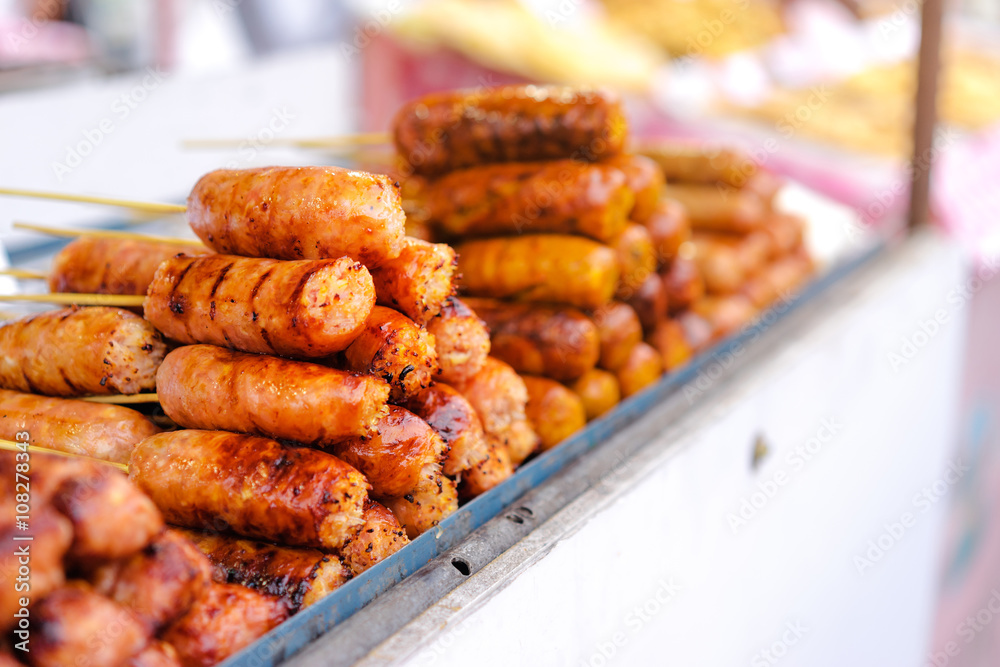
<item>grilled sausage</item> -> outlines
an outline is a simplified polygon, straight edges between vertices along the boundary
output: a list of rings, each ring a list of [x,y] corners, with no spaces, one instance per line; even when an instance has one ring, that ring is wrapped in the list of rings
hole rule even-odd
[[[639,152],[657,162],[668,181],[704,184],[722,183],[735,188],[743,187],[750,176],[758,170],[757,166],[749,157],[738,151],[728,149],[708,150],[698,147],[679,144],[660,143],[641,147]]]
[[[623,230],[636,198],[628,187],[625,173],[616,166],[565,160],[551,162],[528,162],[484,165],[453,172],[426,184],[416,200],[421,213],[446,239],[509,234],[534,233],[576,234],[607,242]]]
[[[513,466],[506,446],[503,441],[495,436],[486,435],[487,445],[487,457],[472,468],[466,471],[462,476],[459,487],[461,497],[466,499],[475,497],[493,488],[508,478],[513,474]]]
[[[630,223],[621,234],[610,242],[610,247],[615,251],[619,261],[620,273],[619,283],[616,292],[616,296],[621,299],[629,299],[649,277],[656,274],[657,262],[654,245],[650,234],[644,226],[636,223]]]
[[[466,302],[485,322],[491,334],[491,355],[509,364],[518,372],[544,376],[562,380],[572,380],[595,366],[600,354],[599,332],[593,321],[581,312],[573,308],[514,303],[469,297]]]
[[[176,257],[162,263],[150,287],[145,306],[145,317],[169,338],[182,343],[207,343],[249,352],[308,358],[326,357],[347,347],[361,331],[375,301],[374,287],[370,274],[364,266],[347,258],[290,262],[219,255],[210,255],[198,258]]]
[[[613,302],[607,306],[591,313],[592,320],[596,326],[600,343],[600,353],[598,364],[601,368],[614,371],[624,365],[633,346],[642,340],[643,331],[641,322],[635,310],[629,305],[619,302]]]
[[[644,342],[640,342],[633,349],[626,364],[616,372],[623,398],[627,398],[637,393],[643,389],[655,383],[663,373],[663,362],[659,353],[656,349]]]
[[[467,399],[451,386],[441,383],[436,383],[415,396],[408,402],[407,407],[434,429],[449,448],[442,467],[444,474],[453,478],[477,464],[488,456],[487,444],[481,421],[474,409]]]
[[[738,291],[745,279],[746,273],[736,248],[728,243],[698,234],[693,239],[695,250],[694,258],[709,294],[729,294]]]
[[[675,314],[690,308],[691,304],[702,298],[705,292],[705,282],[693,257],[682,254],[673,259],[666,270],[661,275],[667,296],[668,310],[670,314]],[[689,247],[693,250],[693,246],[687,245]]]
[[[190,528],[229,530],[241,535],[290,545],[334,549],[341,547],[361,525],[368,484],[361,473],[330,454],[301,447],[292,447],[264,438],[223,432],[189,430],[158,434],[139,443],[132,454],[129,477],[151,497],[170,523]]]
[[[314,603],[346,582],[350,575],[338,556],[325,554],[315,549],[280,546],[220,534],[181,529],[185,539],[190,541],[206,561],[208,579],[219,583],[240,584],[266,595],[282,599],[288,606],[290,612],[294,613]]]
[[[399,310],[419,325],[423,326],[440,312],[445,302],[455,291],[455,269],[457,262],[455,251],[449,245],[432,243],[412,238],[407,238],[398,257],[371,271],[378,304]]]
[[[584,427],[587,420],[585,407],[579,396],[561,384],[549,379],[530,376],[522,376],[528,391],[529,399],[526,407],[528,419],[540,441],[540,448],[545,451],[554,447]]]
[[[692,311],[686,311],[676,316],[676,320],[681,326],[685,341],[687,345],[691,350],[693,355],[708,347],[712,341],[712,325],[703,317]]]
[[[712,339],[717,340],[733,333],[752,320],[756,313],[752,303],[747,297],[741,294],[734,294],[726,296],[707,296],[692,304],[692,311],[705,318],[712,327]]]
[[[634,194],[634,205],[628,216],[631,220],[640,223],[646,223],[656,209],[665,181],[663,171],[655,161],[645,156],[632,154],[623,154],[609,159],[607,163],[620,169],[625,175],[628,189]]]
[[[111,239],[84,236],[76,239],[67,245],[55,256],[49,275],[49,287],[52,292],[88,293],[131,295],[145,295],[159,265],[164,261],[179,254],[194,256],[205,254],[210,250],[199,244],[184,245],[161,243],[152,241]]]
[[[805,231],[805,222],[803,218],[795,215],[775,212],[771,214],[760,230],[769,236],[771,242],[772,254],[770,259],[774,259],[791,253],[802,244]]]
[[[682,325],[676,319],[665,319],[660,322],[648,338],[648,342],[660,353],[665,371],[670,372],[685,364],[691,357],[693,352],[687,341]]]
[[[456,483],[438,471],[428,482],[412,492],[398,498],[388,498],[382,499],[386,506],[398,519],[411,540],[437,525],[448,516],[458,509],[458,496]]]
[[[153,640],[139,653],[133,656],[125,663],[126,667],[181,667],[180,659],[175,649],[168,643],[158,640]]]
[[[491,435],[501,439],[505,445],[511,461],[515,468],[519,465],[539,448],[541,441],[531,422],[526,418],[513,420],[506,428]]]
[[[465,382],[454,385],[457,390],[464,395],[475,409],[487,434],[500,435],[514,422],[526,419],[527,390],[523,381],[511,366],[493,357],[489,357],[480,372]]]
[[[591,161],[619,153],[625,144],[627,124],[621,103],[614,94],[603,90],[531,85],[527,86],[506,86],[473,91],[463,90],[428,95],[405,104],[394,118],[394,142],[402,163],[404,174],[438,174],[479,164],[571,158]]]
[[[644,331],[651,331],[659,321],[665,317],[669,310],[670,305],[669,294],[661,277],[656,272],[647,277],[632,296],[628,299],[628,303],[633,309],[637,315]]]
[[[700,232],[693,237],[693,243],[698,251],[704,250],[711,251],[721,247],[731,251],[745,276],[758,272],[775,254],[771,238],[764,230],[758,230],[747,234],[740,235],[706,232]]]
[[[621,400],[621,390],[617,378],[613,373],[599,369],[593,369],[582,376],[570,385],[572,390],[580,397],[588,420],[596,419],[614,408]]]
[[[85,585],[77,583],[55,591],[34,605],[31,611],[31,635],[30,652],[26,654],[32,667],[64,667],[77,664],[81,657],[86,657],[87,664],[109,667],[122,664],[145,647],[150,637],[143,625],[124,607],[98,594]]]
[[[447,451],[447,446],[438,434],[424,421],[408,410],[397,406],[390,406],[387,416],[378,422],[374,433],[369,437],[354,437],[332,444],[327,449],[363,473],[372,486],[372,495],[379,497],[400,497],[425,484],[440,471],[441,462]]]
[[[388,384],[375,377],[344,372],[316,364],[237,352],[209,345],[193,345],[177,348],[167,355],[157,374],[157,384],[160,403],[167,415],[177,424],[187,428],[234,431],[314,445],[327,444],[343,438],[370,433],[378,420],[387,413]]]
[[[440,378],[449,383],[462,382],[479,372],[491,350],[490,334],[482,320],[462,300],[451,296],[446,302],[440,314],[429,322],[426,329],[434,336],[440,368]]]
[[[370,374],[386,381],[390,388],[390,399],[397,402],[402,401],[430,385],[440,368],[433,334],[417,326],[411,319],[389,308],[375,305],[361,332],[342,355],[343,367],[354,372]]]
[[[175,647],[183,667],[211,667],[244,648],[288,618],[288,608],[282,600],[265,596],[239,585],[213,583],[187,613],[168,628],[161,638]]]
[[[121,309],[100,307],[84,308],[70,308],[47,312],[0,326],[0,387],[19,391],[56,396],[80,396],[92,394],[131,394],[154,388],[156,369],[163,358],[166,348],[159,333],[138,315]]]
[[[405,218],[398,189],[389,177],[328,166],[320,167],[272,167],[236,170],[216,170],[200,178],[187,199],[187,218],[192,229],[205,244],[217,253],[291,260],[349,257],[372,268],[399,256],[403,243]]]
[[[458,246],[459,270],[462,275],[461,289],[472,295],[558,303],[584,308],[598,308],[610,301],[616,289],[620,273],[617,255],[613,250],[592,240],[572,236],[539,234],[518,237],[468,241]]]
[[[691,235],[691,226],[687,213],[682,204],[675,200],[663,198],[659,201],[652,215],[645,221],[645,225],[651,237],[659,266],[664,266],[674,259],[678,254],[681,245],[689,240]]]
[[[27,530],[18,529],[14,520],[17,505],[14,501],[16,494],[11,493],[10,503],[4,503],[5,512],[4,525],[0,529],[0,581],[3,587],[0,592],[0,633],[5,631],[20,620],[13,616],[21,608],[20,598],[26,598],[31,602],[36,602],[65,583],[64,558],[72,542],[73,536],[72,524],[55,510],[31,497],[29,501],[30,512]],[[33,469],[29,486],[16,489],[20,493],[26,488],[33,490],[34,474]],[[31,568],[26,582],[22,568],[26,565]],[[27,545],[29,563],[24,563],[25,555],[23,550]],[[10,474],[10,486],[14,487],[14,475]],[[14,453],[3,452],[13,460]],[[31,537],[30,541],[15,539]],[[33,468],[40,464],[32,460]],[[28,589],[17,590],[26,584]]]
[[[95,590],[129,609],[151,634],[155,634],[185,613],[206,590],[211,580],[211,564],[187,537],[176,531],[166,529],[141,551],[128,558],[103,565],[91,577]]]
[[[131,450],[137,442],[161,430],[139,412],[121,406],[58,398],[45,397],[0,389],[0,438],[14,440],[19,432],[28,432],[30,444],[117,463],[127,463]]]
[[[746,233],[761,227],[765,221],[766,208],[758,195],[751,191],[733,189],[728,186],[716,186],[677,184],[672,184],[665,187],[664,196],[679,201],[688,212],[692,228],[713,231],[736,233]]]
[[[395,553],[410,542],[398,519],[388,508],[373,500],[369,499],[365,507],[364,515],[365,523],[340,551],[340,555],[350,574],[358,575]]]

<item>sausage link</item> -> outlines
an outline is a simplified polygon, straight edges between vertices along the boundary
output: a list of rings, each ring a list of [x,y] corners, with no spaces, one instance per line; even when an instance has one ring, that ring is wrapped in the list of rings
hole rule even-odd
[[[705,293],[705,282],[693,257],[679,255],[671,261],[668,268],[661,275],[666,293],[669,313],[674,314],[687,310],[694,303],[703,297]]]
[[[151,421],[137,411],[121,406],[58,398],[53,398],[0,389],[0,438],[14,440],[19,432],[29,433],[29,444],[117,463],[127,463],[133,446],[141,440],[160,431]]]
[[[602,369],[612,371],[616,370],[625,364],[633,346],[642,340],[643,328],[639,316],[630,305],[619,302],[612,302],[611,304],[592,313],[591,317],[596,326],[600,343],[600,353],[598,364]]]
[[[737,188],[743,187],[752,174],[757,172],[758,166],[750,157],[732,149],[725,149],[709,152],[697,147],[678,144],[664,144],[660,143],[642,147],[639,152],[657,162],[668,181],[704,184],[712,184],[721,183]]]
[[[374,284],[365,266],[348,259],[286,262],[221,255],[211,255],[199,258],[175,257],[162,263],[150,287],[145,308],[145,317],[169,338],[185,344],[207,343],[249,352],[308,358],[326,357],[347,347],[360,332],[375,302]]]
[[[440,312],[445,302],[455,291],[455,269],[457,262],[455,251],[449,245],[429,243],[418,239],[407,238],[400,255],[371,271],[378,304],[399,310],[419,325],[423,326]]]
[[[775,212],[771,215],[761,230],[770,237],[772,249],[771,259],[776,259],[791,253],[802,244],[805,231],[805,219],[795,215]]]
[[[388,385],[376,377],[354,374],[311,363],[236,352],[209,345],[193,345],[177,348],[167,355],[157,374],[157,384],[160,403],[167,415],[177,424],[187,428],[234,431],[314,445],[328,444],[342,438],[370,433],[378,420],[387,413]]]
[[[64,560],[73,538],[72,523],[51,507],[37,501],[32,494],[30,505],[31,512],[28,530],[18,530],[14,521],[15,506],[13,495],[10,503],[4,503],[5,512],[10,518],[4,517],[4,525],[0,530],[0,579],[5,587],[0,598],[0,632],[5,632],[18,621],[14,615],[21,607],[19,598],[23,597],[34,603],[64,585],[66,578]],[[16,592],[16,579],[24,574],[18,570],[26,564],[22,562],[23,554],[18,553],[25,544],[29,545],[30,577],[27,590]],[[28,489],[34,490],[34,469],[32,471]],[[9,451],[4,453],[13,459],[15,455]],[[39,460],[32,460],[33,468],[39,464]],[[29,538],[31,541],[22,541],[15,538]],[[10,479],[15,480],[12,472]]]
[[[350,574],[358,575],[395,553],[409,543],[406,533],[395,515],[388,508],[370,498],[365,507],[364,515],[365,523],[358,532],[339,552]]]
[[[599,332],[593,321],[581,312],[573,308],[532,305],[469,297],[466,302],[485,322],[491,334],[491,352],[494,357],[511,365],[517,372],[545,376],[560,380],[572,380],[596,365],[600,354]]]
[[[192,229],[205,244],[218,253],[289,260],[349,257],[372,268],[400,255],[404,236],[405,218],[398,189],[387,176],[326,166],[322,167],[272,167],[236,170],[215,170],[199,179],[188,198],[187,217]]]
[[[410,539],[414,539],[421,534],[434,527],[458,509],[458,495],[456,483],[438,471],[428,483],[402,497],[396,498],[387,498],[383,500],[386,506],[398,519]]]
[[[699,300],[692,305],[692,311],[706,319],[711,327],[713,340],[717,340],[733,333],[752,320],[756,313],[756,309],[748,298],[742,294],[732,294],[725,296],[707,296]]]
[[[636,291],[627,301],[636,313],[644,331],[651,331],[667,314],[671,305],[669,294],[665,284],[659,274],[653,273],[643,281]]]
[[[707,293],[717,295],[730,294],[739,290],[746,277],[744,266],[740,259],[738,251],[733,245],[710,237],[706,237],[696,234],[692,241],[695,248],[695,261],[698,267],[699,273],[703,276]]]
[[[665,181],[663,171],[655,161],[643,155],[629,154],[622,154],[609,159],[606,163],[618,168],[625,174],[627,186],[634,196],[634,205],[629,214],[629,219],[635,222],[644,223],[653,215],[657,207]]]
[[[169,644],[160,640],[153,640],[139,653],[134,655],[125,663],[126,667],[181,667],[180,659],[175,649]]]
[[[519,465],[538,449],[542,442],[528,418],[514,420],[505,428],[494,434],[504,442],[512,463],[515,467]]]
[[[659,201],[652,215],[645,221],[645,225],[651,237],[659,266],[664,266],[677,257],[681,245],[689,240],[691,235],[691,225],[687,213],[682,204],[675,200],[663,198]]]
[[[491,350],[490,334],[484,322],[461,300],[451,296],[446,302],[440,314],[428,323],[427,329],[435,338],[435,345],[439,361],[441,379],[449,383],[462,382],[476,374],[482,367]]]
[[[466,471],[461,478],[459,489],[462,498],[473,498],[493,488],[508,478],[513,474],[513,467],[508,450],[503,441],[495,436],[486,435],[487,445],[487,457],[472,468]]]
[[[526,410],[529,421],[539,438],[541,451],[545,451],[554,447],[584,427],[587,420],[585,407],[579,396],[561,384],[550,379],[528,376],[522,376],[527,388],[529,397]]]
[[[588,239],[563,235],[526,235],[520,237],[467,241],[458,247],[460,272],[462,276],[461,288],[471,295],[565,304],[587,309],[603,306],[610,301],[616,289],[620,273],[617,255],[612,249]]]
[[[418,326],[406,316],[386,307],[375,306],[360,333],[343,354],[345,368],[354,372],[370,374],[383,379],[390,385],[390,400],[399,402],[414,395],[431,384],[439,366],[434,336]]]
[[[511,366],[490,356],[480,371],[466,382],[455,384],[455,388],[466,397],[477,413],[487,434],[500,435],[514,422],[526,419],[527,390],[523,381]]]
[[[620,270],[620,276],[616,294],[619,299],[629,299],[648,278],[656,273],[657,263],[655,249],[652,238],[645,226],[635,223],[630,223],[617,237],[610,242],[610,246],[617,254]]]
[[[648,343],[654,347],[660,353],[665,371],[670,372],[684,365],[692,357],[693,352],[687,341],[682,325],[676,319],[665,319],[659,323],[648,339]]]
[[[0,387],[25,392],[56,396],[80,396],[94,394],[131,394],[154,388],[156,370],[166,351],[161,335],[150,324],[134,313],[121,309],[100,307],[84,308],[72,307],[44,313],[0,326]]]
[[[746,233],[762,227],[765,223],[767,211],[759,196],[754,192],[734,189],[727,186],[715,186],[680,184],[672,184],[665,187],[664,196],[679,201],[688,212],[692,228],[705,230],[738,233]]]
[[[139,443],[132,455],[129,474],[131,479],[151,497],[171,523],[185,527],[232,531],[243,536],[296,546],[337,549],[361,526],[368,485],[361,473],[337,458],[324,452],[300,447],[291,447],[270,439],[224,432],[187,430],[158,434]]]
[[[599,369],[593,369],[582,376],[570,385],[572,389],[581,399],[588,420],[596,419],[614,408],[621,400],[621,391],[617,377],[613,373]]]
[[[637,393],[643,389],[655,383],[663,373],[663,362],[659,352],[655,348],[644,342],[640,342],[633,349],[626,364],[616,372],[623,398],[627,398]]]
[[[712,325],[703,317],[692,311],[686,311],[676,316],[676,320],[681,326],[685,341],[687,345],[691,350],[693,355],[707,348],[712,342]]]
[[[617,96],[605,90],[532,85],[528,86],[506,86],[473,91],[463,90],[431,94],[405,104],[394,118],[394,142],[406,173],[432,175],[481,164],[568,158],[594,160],[620,153],[626,140],[627,124],[624,110]]]
[[[420,212],[437,231],[449,238],[462,238],[531,232],[540,233],[577,234],[605,242],[619,234],[626,224],[635,199],[622,170],[612,165],[562,160],[553,162],[493,164],[456,171],[429,182],[421,191],[416,202]]]
[[[452,387],[442,383],[436,383],[422,391],[408,402],[407,407],[424,420],[436,431],[449,449],[442,468],[446,476],[455,477],[476,465],[488,456],[486,437],[480,420],[475,410],[465,397]]]

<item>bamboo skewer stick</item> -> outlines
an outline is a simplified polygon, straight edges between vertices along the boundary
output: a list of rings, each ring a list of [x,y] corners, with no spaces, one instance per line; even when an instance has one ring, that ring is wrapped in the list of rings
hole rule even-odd
[[[385,132],[373,132],[325,137],[303,138],[275,138],[267,143],[273,146],[288,146],[305,148],[353,150],[358,147],[367,146],[390,145],[392,139],[390,134]],[[181,141],[183,148],[191,148],[208,149],[237,147],[247,141],[242,138],[231,139],[194,139]]]
[[[48,280],[48,275],[44,273],[14,268],[0,270],[0,275],[10,276],[18,279],[35,280]]]
[[[138,307],[143,306],[146,297],[142,295],[120,295],[76,293],[43,293],[35,294],[0,295],[0,302],[26,302],[49,303],[67,305],[107,306],[112,307]]]
[[[0,188],[0,195],[65,201],[98,204],[151,212],[160,214],[181,213],[186,211],[185,205],[127,200],[107,197],[82,195],[12,188]]]
[[[204,245],[199,239],[185,239],[173,237],[147,235],[124,231],[112,230],[75,229],[51,227],[23,222],[14,222],[13,227],[17,229],[29,230],[56,236],[73,238],[81,236],[89,236],[97,238],[107,238],[125,240],[136,240],[183,245]]]
[[[104,460],[86,456],[33,445],[29,445],[8,440],[0,439],[0,450],[19,452],[23,452],[26,450],[31,453],[49,454],[69,458],[73,458],[84,459],[98,463],[113,466],[127,473],[129,469],[128,465]]]
[[[133,404],[159,403],[158,393],[141,393],[139,394],[119,394],[81,397],[77,400],[106,404],[116,404],[120,405]]]

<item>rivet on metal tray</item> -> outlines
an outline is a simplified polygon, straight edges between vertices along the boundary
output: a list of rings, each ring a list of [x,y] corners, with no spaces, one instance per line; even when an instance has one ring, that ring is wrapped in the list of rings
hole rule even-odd
[[[769,448],[762,434],[759,434],[755,441],[752,456],[751,465],[755,470],[769,453]]]

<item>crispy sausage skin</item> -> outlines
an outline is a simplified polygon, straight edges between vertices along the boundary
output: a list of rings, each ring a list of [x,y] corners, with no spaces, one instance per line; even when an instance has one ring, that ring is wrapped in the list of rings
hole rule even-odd
[[[209,579],[220,583],[239,584],[285,601],[292,614],[317,601],[346,582],[350,575],[338,556],[326,554],[316,549],[279,546],[222,534],[182,529],[183,536],[192,543],[206,560]]]
[[[629,299],[648,278],[656,273],[657,263],[655,250],[651,235],[644,226],[636,223],[629,223],[623,232],[610,242],[610,246],[615,252],[618,258],[620,270],[619,283],[616,292],[616,296],[621,299]]]
[[[130,394],[154,388],[156,370],[166,351],[161,335],[150,324],[134,313],[116,308],[97,307],[83,308],[72,307],[40,314],[0,326],[0,387],[25,392],[56,396],[80,396],[92,394]]]
[[[704,280],[707,293],[716,295],[733,293],[739,289],[745,280],[746,274],[736,248],[729,244],[712,238],[696,235],[693,241],[695,249],[695,261]]]
[[[594,367],[600,354],[600,342],[598,329],[590,318],[574,308],[533,305],[470,297],[465,301],[485,322],[491,334],[491,354],[496,358],[508,363],[518,372],[545,376],[561,380],[571,380]]]
[[[531,376],[522,376],[528,390],[529,399],[527,405],[528,420],[539,437],[541,450],[545,451],[552,448],[584,427],[587,421],[586,412],[583,402],[578,395],[561,384],[550,379]]]
[[[406,406],[432,427],[443,440],[449,450],[442,467],[445,476],[454,477],[476,465],[488,456],[487,444],[481,421],[471,403],[455,389],[443,383],[436,383],[414,396]]]
[[[675,181],[710,185],[720,183],[736,188],[742,188],[750,177],[758,170],[757,164],[749,157],[738,151],[727,149],[708,151],[698,147],[679,144],[660,143],[642,147],[639,152],[657,162],[669,182]]]
[[[652,159],[642,155],[630,154],[622,154],[609,159],[607,163],[620,169],[625,174],[627,187],[634,195],[634,205],[628,217],[634,222],[645,223],[655,212],[665,180],[663,172],[659,165]]]
[[[157,374],[157,386],[160,403],[167,415],[177,424],[187,428],[241,432],[314,445],[328,444],[342,438],[371,433],[378,420],[387,413],[388,385],[379,378],[336,370],[317,364],[236,352],[209,345],[192,345],[177,348],[167,355]]]
[[[636,313],[644,331],[651,331],[659,321],[667,315],[670,305],[669,294],[660,275],[652,272],[629,298],[628,303]]]
[[[382,379],[389,383],[391,400],[402,401],[430,385],[439,369],[439,365],[434,336],[397,311],[381,306],[375,306],[360,333],[343,354],[344,368],[355,372],[370,374]]]
[[[665,372],[670,372],[684,365],[692,357],[693,352],[686,338],[683,327],[677,320],[669,318],[661,321],[650,335],[647,342],[660,352]]]
[[[283,600],[265,596],[248,588],[233,584],[212,583],[204,595],[192,606],[188,612],[169,627],[161,638],[175,648],[184,667],[211,667],[247,646],[287,619],[289,610]]]
[[[676,257],[682,244],[690,240],[691,232],[691,226],[687,213],[682,204],[674,200],[664,198],[658,202],[652,215],[645,221],[645,225],[651,237],[659,266],[664,266]]]
[[[493,488],[508,478],[513,474],[513,467],[507,447],[501,439],[487,434],[487,458],[464,473],[461,479],[459,487],[461,497],[466,499],[475,497]]]
[[[630,397],[658,380],[663,373],[663,362],[659,352],[655,348],[644,342],[640,342],[633,349],[626,364],[616,372],[623,398]]]
[[[582,376],[570,385],[571,389],[580,397],[588,420],[596,419],[614,408],[621,400],[621,389],[617,378],[613,373],[599,369],[593,369]]]
[[[532,85],[528,86],[506,86],[472,91],[464,90],[431,94],[404,104],[394,119],[394,142],[402,163],[404,174],[433,175],[481,164],[571,158],[582,160],[594,160],[620,153],[626,140],[627,124],[623,108],[617,96],[605,90]]]
[[[33,667],[61,667],[77,664],[81,656],[85,656],[89,664],[104,667],[110,667],[123,664],[146,646],[150,637],[144,626],[123,606],[95,592],[89,587],[78,582],[55,591],[34,605],[31,610],[32,628],[30,651],[26,656]]]
[[[482,368],[491,350],[490,334],[484,322],[461,300],[456,297],[450,297],[446,302],[440,314],[428,323],[427,329],[434,336],[440,367],[440,378],[449,383],[462,382],[472,377]]]
[[[168,643],[158,640],[153,640],[140,652],[129,659],[125,664],[126,667],[181,667],[180,659],[175,649]]]
[[[290,260],[349,257],[372,268],[399,256],[403,243],[405,218],[398,189],[389,177],[330,166],[320,167],[272,167],[237,170],[215,170],[199,179],[188,198],[187,217],[192,229],[207,246],[219,253]]]
[[[565,235],[536,235],[468,241],[458,246],[460,272],[462,276],[461,288],[470,295],[500,298],[516,298],[523,301],[560,303],[587,309],[603,306],[610,301],[617,287],[620,272],[618,258],[614,250],[589,239]]]
[[[746,233],[759,228],[764,224],[766,217],[766,208],[757,193],[744,190],[738,190],[724,186],[715,186],[680,184],[672,184],[665,187],[664,196],[679,201],[687,211],[693,228],[705,230],[735,233]]]
[[[487,434],[500,435],[514,422],[526,419],[527,390],[523,380],[511,366],[493,357],[489,357],[480,372],[465,382],[454,385],[457,390],[464,395],[475,409]]]
[[[428,483],[402,497],[382,499],[386,506],[398,519],[410,539],[414,539],[437,525],[448,516],[458,510],[458,495],[456,483],[438,471]]]
[[[710,324],[712,331],[712,339],[717,340],[733,333],[752,320],[756,313],[756,309],[748,298],[742,294],[733,294],[725,296],[707,296],[692,304],[692,311],[706,319]]]
[[[0,438],[14,440],[19,432],[28,432],[30,444],[107,461],[126,463],[135,444],[141,440],[160,431],[151,421],[137,411],[120,406],[67,399],[46,397],[0,389]]]
[[[600,352],[598,364],[603,369],[612,371],[616,370],[625,364],[633,346],[643,339],[643,327],[636,310],[627,304],[619,302],[613,302],[607,306],[591,313],[592,319],[597,328],[600,345]],[[546,374],[549,377],[556,377]]]
[[[447,298],[455,293],[455,270],[457,259],[454,249],[445,244],[436,244],[413,238],[406,238],[400,256],[371,271],[375,287],[377,301],[379,305],[397,309],[422,327],[440,312]]]
[[[369,437],[357,437],[344,440],[329,446],[328,450],[359,470],[366,476],[372,487],[372,495],[379,497],[400,497],[423,485],[439,471],[441,462],[447,451],[447,446],[437,433],[423,420],[408,410],[397,406],[390,406],[388,415],[377,424],[374,434]]]
[[[249,352],[308,358],[326,357],[347,347],[361,331],[375,301],[374,285],[367,268],[347,258],[288,262],[219,255],[194,258],[181,256],[162,263],[150,287],[145,307],[145,317],[169,338],[185,344],[207,343]]]
[[[171,524],[219,531],[228,529],[240,535],[296,546],[335,549],[343,545],[361,524],[368,484],[363,475],[344,462],[324,452],[300,447],[291,447],[266,438],[212,431],[187,430],[158,434],[139,443],[132,455],[129,473],[131,479],[153,499]],[[178,470],[188,471],[183,475],[176,474]]]
[[[344,563],[350,574],[356,576],[395,553],[410,542],[396,515],[385,506],[369,498],[366,504],[364,512],[365,523],[357,533],[339,552]]]
[[[526,162],[484,165],[453,172],[427,183],[418,196],[417,204],[432,226],[447,238],[462,238],[508,234],[533,233],[577,234],[605,242],[618,235],[624,227],[636,198],[628,188],[625,173],[615,166],[566,160],[550,162]]]
[[[18,620],[13,616],[20,608],[20,597],[28,598],[33,603],[65,584],[64,558],[72,542],[73,536],[72,524],[54,509],[31,498],[31,513],[28,531],[17,530],[13,518],[15,510],[14,494],[11,488],[10,503],[4,502],[5,512],[9,515],[0,529],[0,581],[3,587],[0,592],[0,632],[4,632]],[[30,579],[27,590],[21,591],[16,590],[16,581],[23,556],[17,552],[26,544],[30,544]],[[15,541],[15,537],[31,537],[31,542]],[[10,486],[14,486],[14,472],[10,476]],[[13,460],[15,453],[3,452]],[[28,483],[32,489],[34,479]],[[16,490],[23,493],[24,486]],[[36,459],[32,464],[39,465]]]
[[[697,263],[692,256],[677,255],[661,274],[667,298],[669,313],[674,314],[687,310],[694,303],[703,297],[705,293],[705,281],[701,274]],[[691,248],[693,253],[693,246],[685,246]]]
[[[63,248],[55,257],[49,276],[49,289],[54,292],[145,295],[160,263],[179,254],[194,256],[205,254],[210,251],[200,244],[182,245],[140,240],[107,239],[84,236],[76,239]]]
[[[519,465],[539,448],[541,441],[532,424],[528,418],[514,420],[504,429],[494,434],[504,442],[512,463],[515,467]]]
[[[90,577],[95,590],[129,609],[151,634],[155,634],[185,613],[206,590],[211,580],[211,564],[187,537],[175,530],[165,530],[141,551],[128,558],[103,565]]]

